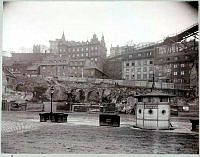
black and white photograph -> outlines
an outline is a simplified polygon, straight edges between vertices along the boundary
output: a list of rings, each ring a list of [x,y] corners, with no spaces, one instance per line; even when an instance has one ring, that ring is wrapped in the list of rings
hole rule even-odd
[[[1,154],[13,157],[22,154],[59,154],[67,155],[86,154],[121,154],[125,155],[138,154],[199,154],[199,30],[198,21],[199,1],[193,1],[95,1],[50,1],[46,0],[34,1],[8,1],[3,2],[2,18],[2,82],[1,129]]]

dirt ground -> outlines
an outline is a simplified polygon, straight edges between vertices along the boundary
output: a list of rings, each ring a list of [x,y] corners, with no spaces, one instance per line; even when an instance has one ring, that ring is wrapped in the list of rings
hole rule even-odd
[[[146,131],[133,128],[134,123],[135,123],[133,115],[120,115],[121,119],[121,123],[120,127],[99,127],[98,114],[76,113],[69,113],[68,119],[68,123],[61,123],[39,122],[39,114],[36,112],[2,112],[2,123],[1,130],[2,134],[1,141],[1,149],[2,153],[21,154],[19,153],[28,154],[81,154],[85,153],[89,154],[91,153],[122,154],[156,154],[196,154],[198,150],[199,137],[198,134],[190,131],[191,125],[187,120],[182,119],[180,120],[175,118],[171,120],[176,129],[172,131]]]

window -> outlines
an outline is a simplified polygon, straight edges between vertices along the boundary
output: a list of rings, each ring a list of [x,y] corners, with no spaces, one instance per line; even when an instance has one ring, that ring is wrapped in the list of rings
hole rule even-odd
[[[174,81],[174,83],[177,83],[178,81],[179,80],[175,78]]]
[[[143,72],[147,72],[147,67],[143,67]]]
[[[88,56],[88,53],[86,53],[86,56]]]
[[[97,61],[97,58],[93,59],[96,61]]]
[[[141,53],[138,53],[138,57],[142,56],[141,55]]]
[[[97,46],[96,45],[95,50],[97,50]]]
[[[137,72],[141,72],[141,68],[137,68]]]
[[[138,98],[138,102],[142,102],[143,99],[140,97]]]
[[[185,64],[181,64],[181,67],[185,67]]]
[[[153,99],[150,97],[148,98],[148,102],[152,102]]]
[[[177,72],[174,72],[175,77],[177,74]]]
[[[141,66],[141,62],[142,61],[138,60],[138,66]]]
[[[181,75],[184,75],[184,71],[181,71]]]
[[[149,109],[148,112],[149,114],[153,114],[153,110],[151,109]]]
[[[153,71],[153,67],[149,67],[149,71]]]
[[[79,54],[77,54],[77,57],[79,57]]]
[[[178,57],[174,57],[174,60],[178,60]]]
[[[147,74],[143,74],[143,79],[147,79]]]
[[[137,79],[141,79],[141,74],[137,74]]]
[[[129,69],[126,69],[126,71],[129,71]]]
[[[45,67],[42,68],[45,69]]]
[[[174,68],[177,68],[177,64],[174,64]]]
[[[86,50],[88,50],[88,47],[86,47]]]
[[[134,79],[134,75],[132,75],[133,80]]]
[[[129,55],[129,58],[132,58],[132,55]]]
[[[166,110],[162,110],[162,111],[163,116],[166,112]]]
[[[129,66],[129,63],[126,63],[126,66]]]
[[[145,65],[147,65],[147,60],[144,60],[143,63]]]
[[[160,98],[160,102],[168,102],[168,98]]]
[[[135,66],[135,64],[136,63],[132,62],[132,66]]]
[[[185,79],[181,79],[181,83],[186,83],[186,80]]]
[[[141,109],[140,110],[139,108],[138,113],[141,114]]]
[[[149,74],[149,78],[153,78],[153,74]]]
[[[73,49],[73,53],[75,51],[74,47]]]
[[[149,61],[149,64],[153,64],[153,61]]]

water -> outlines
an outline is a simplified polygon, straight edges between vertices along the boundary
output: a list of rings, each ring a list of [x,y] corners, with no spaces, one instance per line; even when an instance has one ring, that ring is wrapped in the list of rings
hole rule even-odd
[[[132,115],[121,115],[121,123],[120,127],[100,127],[98,123],[98,114],[72,113],[68,116],[68,122],[59,124],[57,123],[40,123],[39,120],[38,113],[29,113],[9,112],[2,114],[2,132],[3,132],[1,141],[2,145],[2,153],[9,153],[13,154],[22,153],[40,154],[41,153],[55,154],[76,153],[80,154],[85,153],[89,154],[89,153],[124,154],[139,154],[144,153],[157,154],[193,154],[198,152],[198,135],[199,134],[185,131],[187,133],[180,133],[180,127],[179,132],[173,131],[146,131],[133,128],[134,120]],[[188,126],[189,122],[181,122]],[[9,132],[4,130],[10,126]]]

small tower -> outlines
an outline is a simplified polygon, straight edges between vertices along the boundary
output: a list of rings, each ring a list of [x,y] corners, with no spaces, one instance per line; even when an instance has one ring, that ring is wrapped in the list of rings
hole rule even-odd
[[[103,33],[102,32],[101,43],[104,47],[105,46],[105,42]]]
[[[93,37],[91,40],[92,43],[97,43],[98,41],[98,40],[97,36],[94,32]]]
[[[62,41],[65,41],[65,35],[63,30],[62,39],[61,37]]]
[[[164,93],[156,91],[149,92],[151,93],[141,95],[137,95],[134,97],[138,98],[138,101],[136,109],[136,127],[138,127],[144,129],[170,129],[170,98],[175,96]]]

